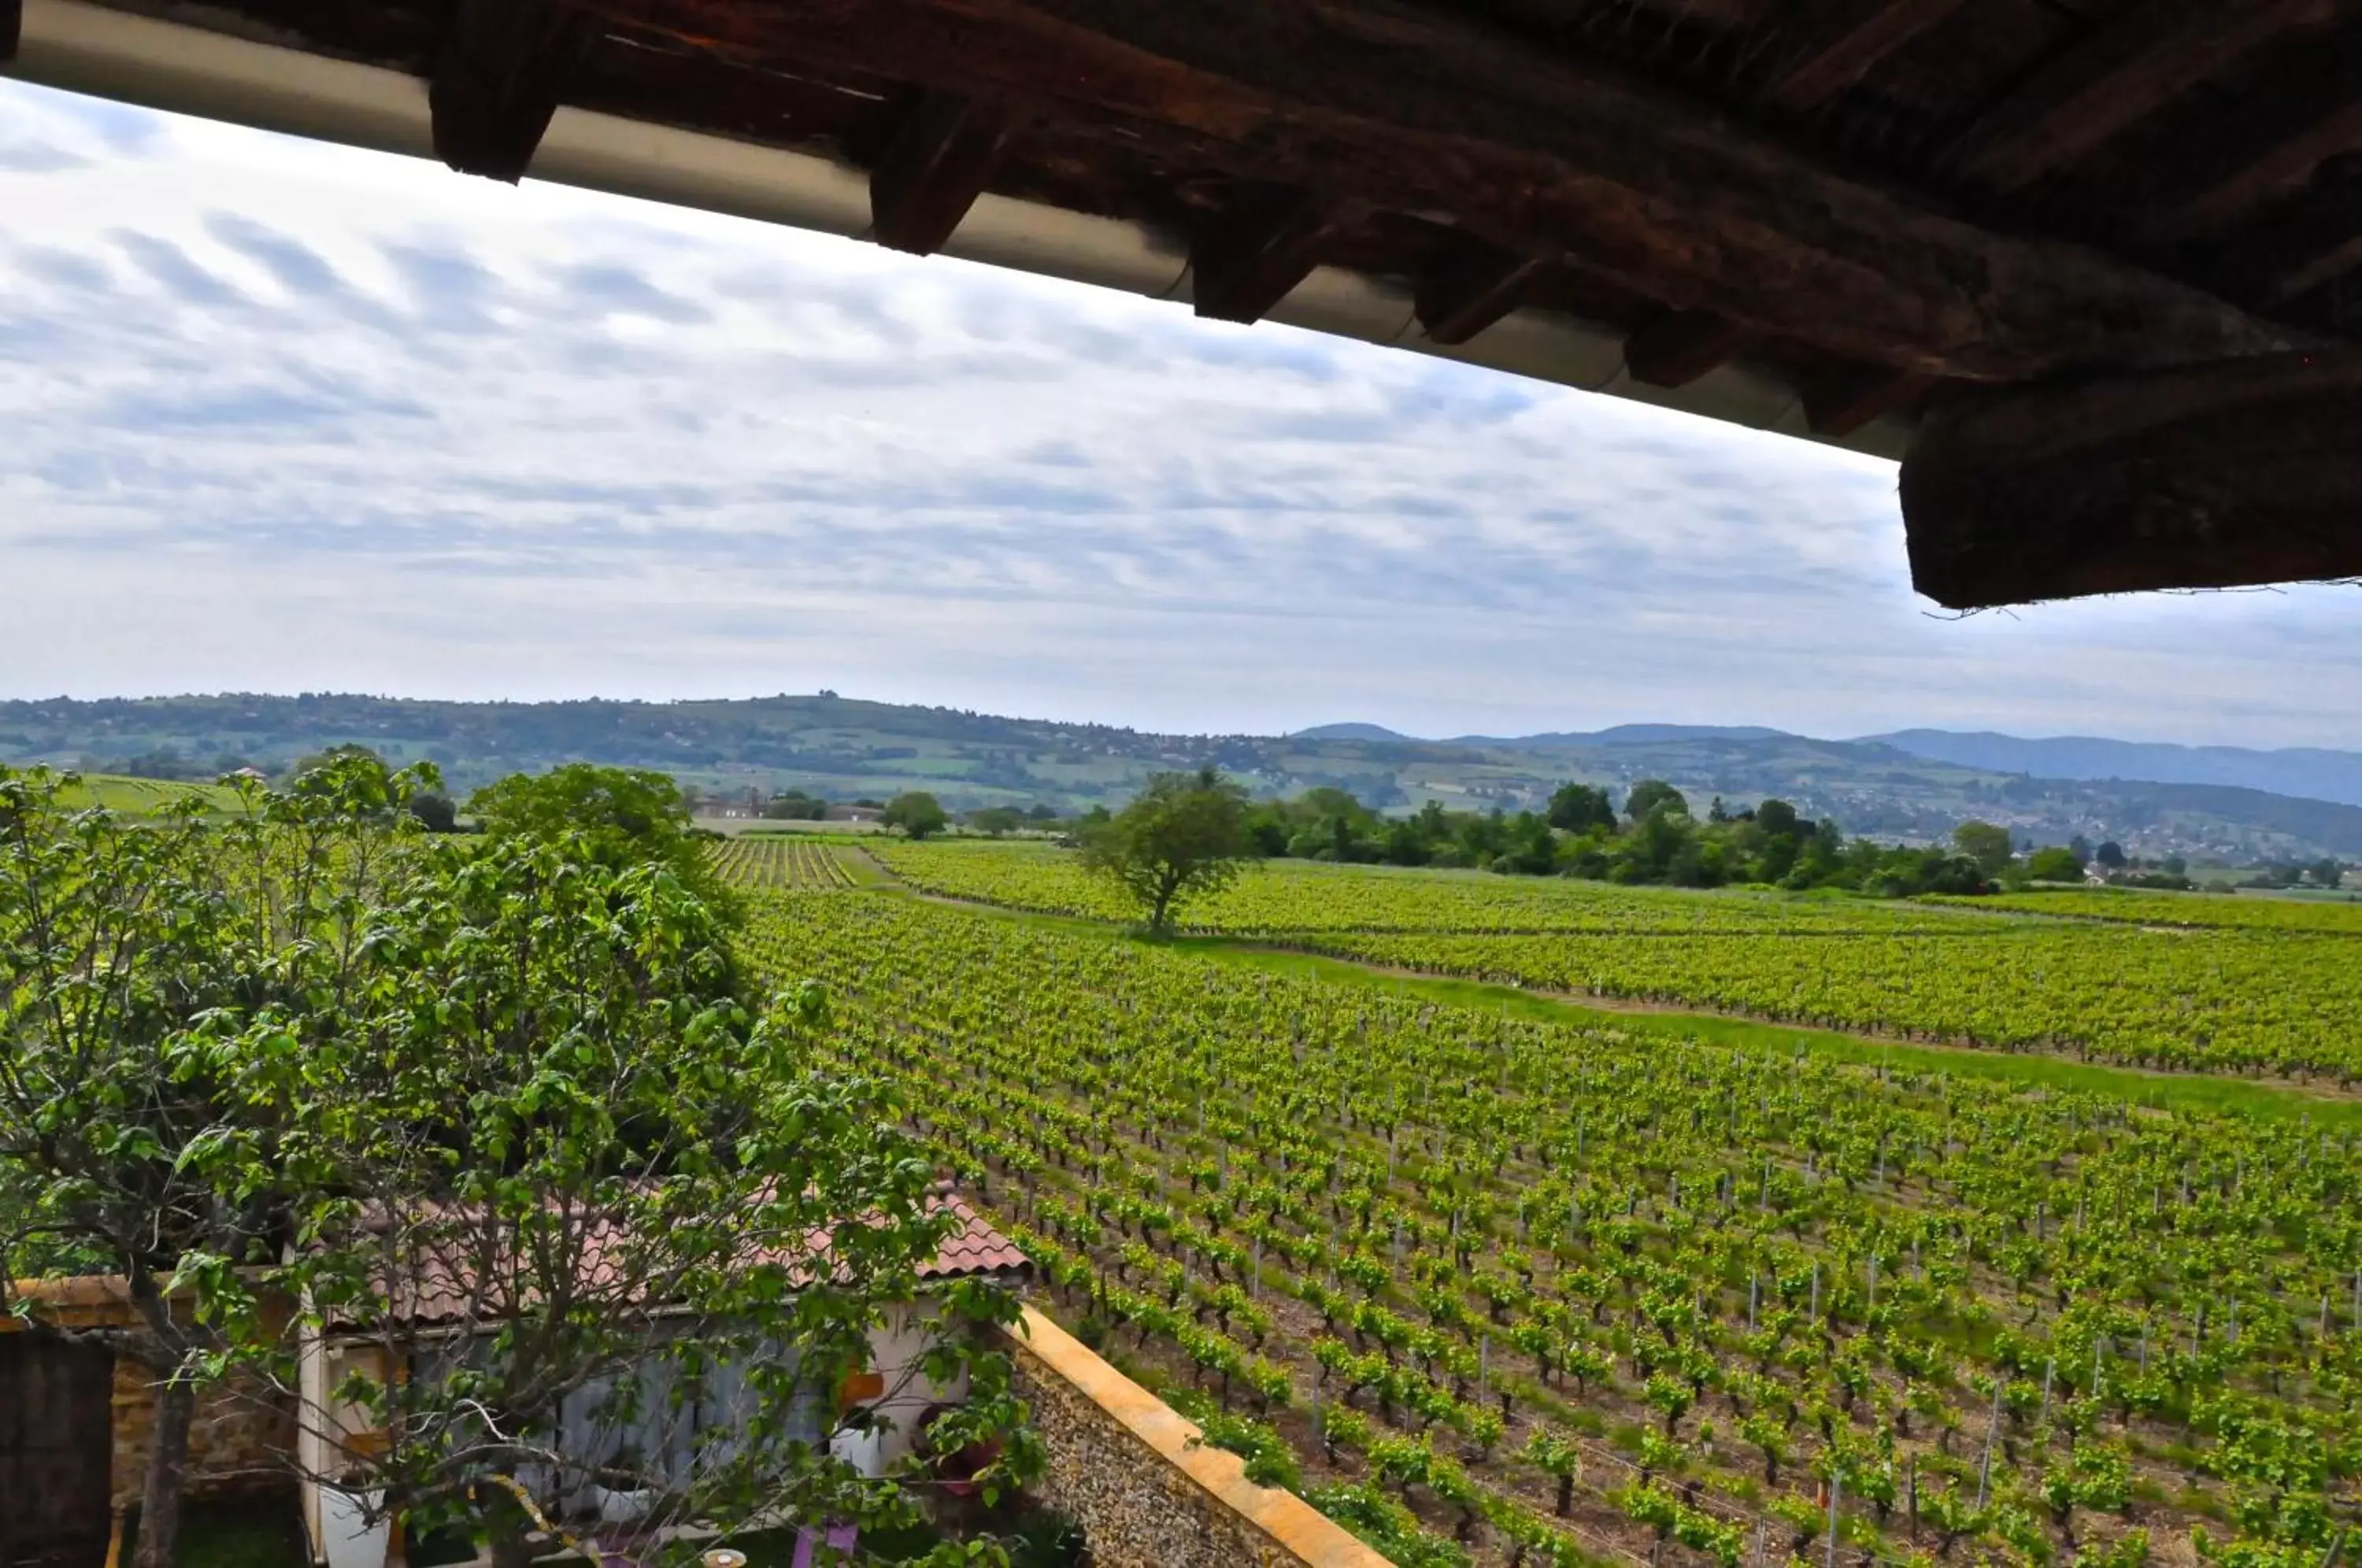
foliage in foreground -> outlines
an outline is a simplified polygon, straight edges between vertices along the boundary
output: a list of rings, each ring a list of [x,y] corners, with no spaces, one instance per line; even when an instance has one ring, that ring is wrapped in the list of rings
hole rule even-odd
[[[924,1375],[970,1378],[970,1404],[936,1423],[939,1444],[1004,1438],[990,1489],[1034,1463],[1001,1358],[979,1353],[968,1328],[1014,1314],[1007,1296],[970,1281],[932,1291],[918,1277],[949,1220],[932,1198],[933,1168],[878,1084],[825,1064],[822,995],[789,982],[778,1006],[756,1007],[738,987],[724,911],[679,873],[665,808],[639,816],[643,779],[580,776],[495,797],[482,838],[426,838],[403,805],[427,780],[348,756],[221,820],[197,801],[143,825],[59,808],[60,779],[0,772],[0,1281],[77,1267],[123,1275],[139,1321],[113,1339],[162,1389],[138,1548],[140,1568],[168,1565],[197,1397],[295,1401],[303,1424],[331,1430],[295,1371],[298,1336],[326,1328],[381,1353],[329,1392],[375,1416],[383,1441],[336,1446],[320,1478],[378,1496],[372,1507],[491,1540],[497,1562],[524,1562],[531,1519],[508,1482],[551,1497],[589,1482],[661,1494],[658,1518],[739,1524],[778,1509],[883,1524],[916,1516],[915,1495],[898,1482],[866,1483],[827,1453],[835,1391],[883,1313],[907,1313],[930,1337]],[[557,796],[598,802],[587,831],[540,812]],[[35,1332],[50,1327],[36,1301],[6,1304]],[[653,1419],[674,1443],[628,1447]],[[270,1298],[304,1303],[292,1324],[265,1309]],[[690,1435],[682,1399],[716,1419]],[[825,1268],[811,1253],[813,1234],[833,1235]]]

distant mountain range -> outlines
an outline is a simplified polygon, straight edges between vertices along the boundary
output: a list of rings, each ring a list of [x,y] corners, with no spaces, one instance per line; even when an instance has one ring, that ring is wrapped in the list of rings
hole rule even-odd
[[[1971,767],[2050,778],[2093,780],[2113,779],[2231,786],[2362,806],[2362,753],[2312,748],[2267,750],[2129,742],[2080,735],[2026,739],[1989,732],[1966,733],[1916,729],[1865,737],[1919,756]]]
[[[2082,735],[2027,739],[1997,733],[1915,729],[1858,737],[1856,744],[1888,746],[1911,756],[1982,770],[2054,779],[2226,786],[2362,807],[2362,753],[2316,748],[2268,750],[2130,742]],[[1430,743],[1371,723],[1344,723],[1298,731],[1295,738],[1375,741],[1549,750],[1712,739],[1771,741],[1805,738],[1758,726],[1627,724],[1595,732],[1538,734],[1511,737],[1462,736]]]
[[[466,703],[314,693],[0,702],[0,760],[200,778],[250,763],[276,771],[334,743],[364,743],[398,762],[435,761],[460,793],[504,774],[576,760],[663,769],[701,791],[715,809],[739,809],[791,787],[844,801],[928,789],[954,809],[1044,802],[1068,811],[1126,800],[1152,771],[1214,764],[1261,793],[1293,794],[1318,785],[1346,789],[1374,808],[1407,812],[1431,799],[1459,809],[1535,808],[1569,780],[1622,790],[1644,777],[1671,780],[1703,812],[1718,796],[1734,808],[1773,795],[1852,833],[1927,843],[1970,818],[2000,823],[2030,843],[2116,839],[2136,854],[2179,854],[2225,864],[2327,855],[2362,861],[2362,754],[2143,745],[2105,740],[2039,740],[1920,730],[1847,741],[1812,739],[1758,726],[1629,724],[1595,732],[1420,740],[1367,723],[1327,725],[1289,736],[1176,735],[813,694],[674,702]]]

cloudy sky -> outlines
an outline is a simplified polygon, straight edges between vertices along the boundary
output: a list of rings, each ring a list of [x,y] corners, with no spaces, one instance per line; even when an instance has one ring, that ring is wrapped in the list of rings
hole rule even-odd
[[[0,696],[335,689],[454,697],[736,695],[812,690],[1165,729],[1264,731],[1352,717],[1425,734],[1585,728],[1630,720],[1761,723],[1838,736],[1916,723],[2252,745],[2362,745],[2362,648],[2352,591],[2152,598],[1950,619],[1909,591],[1892,466],[1623,403],[1282,328],[1197,323],[1183,307],[551,186],[509,188],[428,166],[0,83]]]

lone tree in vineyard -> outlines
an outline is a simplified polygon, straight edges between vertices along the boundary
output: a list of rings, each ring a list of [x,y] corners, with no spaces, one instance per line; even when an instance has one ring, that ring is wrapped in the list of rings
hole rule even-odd
[[[1152,931],[1168,933],[1174,903],[1186,896],[1218,890],[1234,878],[1248,850],[1245,790],[1208,766],[1196,773],[1164,772],[1153,775],[1141,793],[1127,808],[1088,832],[1083,842],[1084,865],[1090,870],[1112,879],[1145,909]]]

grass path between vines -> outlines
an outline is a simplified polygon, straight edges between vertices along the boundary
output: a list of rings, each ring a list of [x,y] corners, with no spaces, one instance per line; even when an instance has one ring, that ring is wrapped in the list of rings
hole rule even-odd
[[[1045,929],[1197,955],[1210,962],[1514,1017],[1788,1055],[1809,1052],[1860,1066],[1964,1076],[2117,1097],[2160,1109],[2202,1110],[2287,1119],[2308,1117],[2325,1127],[2362,1123],[2362,1099],[2277,1083],[2088,1064],[2052,1055],[1894,1041],[1883,1037],[1775,1023],[1716,1013],[1587,998],[1485,982],[1405,973],[1340,957],[1307,953],[1246,938],[1200,934],[1157,939],[1111,922],[1048,913],[921,891],[897,878],[863,850],[844,852],[864,889],[935,903]]]

